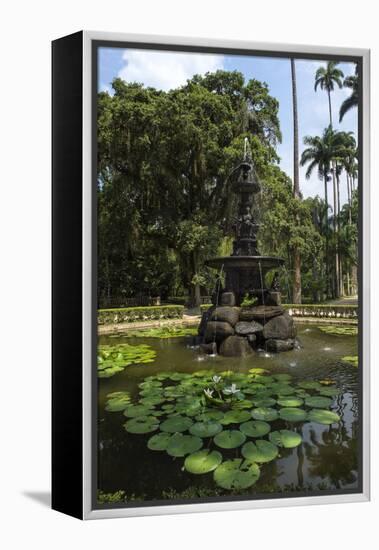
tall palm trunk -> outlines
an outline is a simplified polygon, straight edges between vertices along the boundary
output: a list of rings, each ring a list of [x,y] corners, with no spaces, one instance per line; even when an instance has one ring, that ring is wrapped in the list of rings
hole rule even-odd
[[[338,256],[339,288],[339,295],[342,296],[344,295],[343,266],[342,265],[342,257],[340,253],[340,180],[338,171],[336,172],[337,194],[337,248]]]
[[[294,197],[300,200],[299,171],[298,121],[297,98],[296,77],[295,60],[291,58],[292,95],[293,105],[293,118],[294,140],[294,145],[293,149],[294,153],[293,162],[293,189]],[[297,304],[301,304],[301,260],[300,251],[296,245],[293,256],[294,264],[293,296],[293,303]]]
[[[339,256],[337,244],[338,237],[337,234],[336,211],[336,193],[337,195],[336,186],[336,165],[334,160],[332,160],[332,168],[333,190],[333,228],[335,239],[335,260],[334,287],[334,293],[335,297],[340,297],[340,283]],[[330,125],[333,129],[332,109],[331,102],[331,96],[329,88],[328,90],[328,103],[329,109]]]
[[[327,283],[326,286],[326,290],[327,298],[331,297],[330,296],[330,291],[329,256],[329,244],[328,211],[328,174],[326,169],[324,172],[324,185],[325,207],[325,259],[326,279]]]

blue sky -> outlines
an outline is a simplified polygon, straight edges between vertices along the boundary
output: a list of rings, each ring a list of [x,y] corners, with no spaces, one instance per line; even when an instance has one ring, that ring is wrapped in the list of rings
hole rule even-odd
[[[111,82],[116,77],[120,77],[129,82],[138,82],[163,90],[167,90],[181,86],[195,74],[203,74],[208,71],[214,71],[218,69],[237,70],[243,73],[246,80],[254,78],[267,83],[271,94],[279,100],[279,117],[283,139],[277,150],[281,159],[280,166],[292,179],[293,172],[293,139],[292,96],[290,60],[285,58],[271,58],[255,56],[238,56],[173,52],[114,48],[101,48],[99,52],[98,69],[98,90],[111,92]],[[299,136],[300,155],[303,148],[303,136],[308,135],[320,135],[329,123],[328,101],[326,92],[321,90],[314,92],[314,75],[319,66],[326,63],[321,60],[296,60],[297,91],[298,96]],[[343,88],[342,90],[336,89],[332,94],[332,108],[333,124],[336,129],[351,131],[357,136],[358,117],[356,108],[346,114],[341,124],[337,123],[340,104],[350,93],[349,89]],[[323,196],[323,184],[318,178],[316,173],[307,181],[305,177],[305,168],[300,168],[300,188],[305,197],[318,195]],[[354,63],[342,63],[338,66],[346,76],[354,73]],[[342,180],[341,193],[341,201],[346,203],[347,195],[344,180]]]

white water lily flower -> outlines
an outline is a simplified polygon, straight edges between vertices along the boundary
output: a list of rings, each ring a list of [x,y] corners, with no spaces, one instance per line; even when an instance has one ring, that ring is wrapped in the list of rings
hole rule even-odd
[[[212,377],[212,381],[216,384],[217,384],[223,379],[219,376],[215,375]]]
[[[225,394],[235,394],[239,392],[240,390],[236,387],[236,383],[235,385],[234,383],[230,385],[232,386],[227,387],[223,390]]]
[[[214,390],[212,390],[209,388],[205,389],[204,388],[204,392],[207,397],[211,398],[214,392]]]

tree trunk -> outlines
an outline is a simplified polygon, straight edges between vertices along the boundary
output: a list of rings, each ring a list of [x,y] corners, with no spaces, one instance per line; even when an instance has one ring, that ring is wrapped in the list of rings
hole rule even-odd
[[[338,239],[337,230],[337,193],[336,174],[336,170],[334,161],[332,161],[332,165],[333,165],[332,169],[333,191],[333,228],[335,244],[335,262],[334,285],[335,297],[339,298],[340,294],[339,289],[340,288],[339,265],[338,245],[337,244]]]
[[[336,172],[337,194],[337,250],[339,265],[339,296],[343,296],[344,294],[343,269],[342,266],[342,260],[340,248],[340,181],[338,172]]]
[[[325,206],[325,259],[326,281],[326,294],[329,299],[330,296],[330,288],[329,265],[329,252],[328,217],[328,201],[327,172],[324,175],[324,184]]]
[[[292,93],[293,107],[294,144],[293,149],[294,154],[293,159],[293,194],[296,199],[301,200],[299,180],[299,166],[298,123],[297,96],[295,59],[291,58]],[[301,292],[301,256],[298,247],[295,247],[294,252],[294,270],[293,293],[293,304],[301,304],[302,299]]]
[[[328,91],[328,96],[329,110],[330,122],[330,126],[333,127],[332,115],[331,100],[331,95],[329,89]]]

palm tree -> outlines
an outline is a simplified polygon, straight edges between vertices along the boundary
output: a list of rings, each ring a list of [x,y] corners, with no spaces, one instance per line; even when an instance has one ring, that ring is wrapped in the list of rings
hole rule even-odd
[[[358,66],[356,65],[355,71],[355,75],[353,75],[346,77],[343,83],[344,87],[350,88],[352,91],[351,95],[345,99],[341,105],[339,113],[339,121],[341,122],[345,114],[351,109],[358,106]]]
[[[330,121],[330,125],[333,126],[332,114],[331,99],[331,93],[334,89],[335,85],[341,89],[343,86],[343,80],[344,75],[342,71],[337,68],[338,62],[329,61],[326,67],[319,67],[316,72],[314,88],[316,92],[319,85],[322,90],[326,90],[328,95],[329,111]]]
[[[334,89],[335,85],[342,89],[343,85],[343,80],[344,75],[342,71],[337,68],[338,63],[333,61],[328,61],[326,67],[319,67],[316,72],[314,88],[316,92],[319,85],[322,90],[327,90],[328,98],[329,110],[330,126],[333,126],[331,99],[331,93]],[[335,242],[337,243],[337,193],[336,172],[337,171],[333,163],[332,175],[333,185],[333,226],[335,238]],[[339,296],[340,280],[338,250],[336,247],[335,256],[335,282],[336,296]]]
[[[302,153],[300,164],[303,166],[307,164],[306,178],[309,179],[313,171],[317,168],[318,176],[324,183],[325,203],[326,207],[325,209],[326,247],[326,261],[327,283],[327,294],[330,295],[329,265],[329,260],[328,256],[329,250],[328,219],[328,183],[330,179],[331,166],[334,160],[343,154],[343,147],[340,133],[334,131],[330,125],[324,131],[322,136],[308,136],[304,137],[304,144],[308,146]],[[335,290],[338,293],[337,287]]]
[[[295,59],[291,57],[292,96],[293,104],[293,119],[294,137],[293,178],[293,191],[294,197],[300,200],[301,198],[299,179],[299,169],[298,122],[297,97],[296,76]],[[297,245],[293,251],[294,263],[293,301],[294,304],[301,303],[301,259],[300,252]]]

